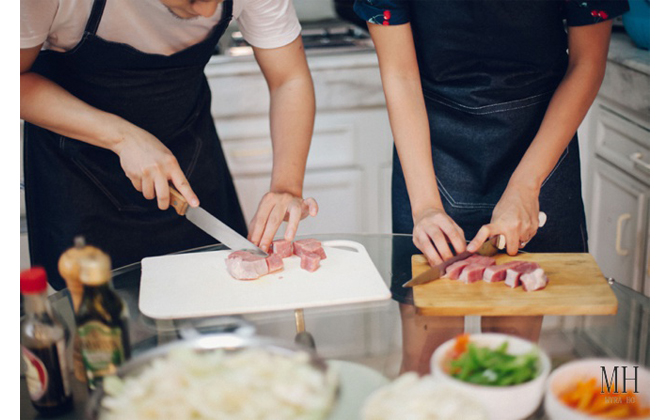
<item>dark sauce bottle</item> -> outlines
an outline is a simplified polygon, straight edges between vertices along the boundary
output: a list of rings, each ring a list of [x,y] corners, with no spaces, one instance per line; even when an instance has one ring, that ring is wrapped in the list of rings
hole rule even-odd
[[[108,256],[104,253],[90,256],[80,259],[80,278],[84,287],[81,303],[76,315],[77,333],[79,337],[83,362],[86,373],[88,389],[93,390],[98,387],[105,376],[115,374],[119,366],[130,358],[130,346],[128,326],[128,312],[126,304],[113,289],[110,283],[111,275],[111,264]]]
[[[70,383],[68,360],[66,352],[68,336],[67,327],[54,316],[47,297],[47,279],[45,270],[39,266],[21,272],[21,292],[24,296],[25,314],[21,322],[21,353],[25,377],[31,401],[36,410],[45,416],[56,416],[70,411],[73,407],[73,401]]]

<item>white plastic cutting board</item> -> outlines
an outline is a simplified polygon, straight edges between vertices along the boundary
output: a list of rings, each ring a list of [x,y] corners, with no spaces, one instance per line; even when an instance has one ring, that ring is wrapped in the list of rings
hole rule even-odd
[[[225,260],[231,250],[216,251],[143,258],[141,262],[142,270],[139,297],[139,309],[144,315],[156,319],[175,319],[240,314],[358,303],[389,299],[391,295],[389,289],[371,260],[364,246],[357,242],[340,240],[323,242],[327,258],[321,261],[321,266],[316,272],[309,272],[300,268],[300,259],[296,256],[284,258],[284,270],[249,281],[243,281],[232,278],[226,269]]]

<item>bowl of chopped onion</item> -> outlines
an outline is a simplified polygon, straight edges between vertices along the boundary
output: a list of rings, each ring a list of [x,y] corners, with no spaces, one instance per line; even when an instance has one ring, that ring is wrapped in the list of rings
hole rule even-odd
[[[162,345],[130,360],[119,368],[116,374],[105,377],[102,386],[96,389],[90,398],[86,413],[88,420],[161,420],[176,419],[183,420],[200,419],[261,420],[271,418],[281,420],[320,420],[328,417],[337,399],[338,391],[338,376],[324,361],[311,352],[293,344],[256,336],[249,337],[228,333],[203,335]]]
[[[480,402],[486,410],[490,418],[496,420],[517,420],[526,418],[535,412],[541,403],[546,380],[551,369],[551,364],[547,354],[534,343],[511,335],[492,333],[483,333],[474,335],[462,334],[446,342],[436,349],[431,358],[431,374]]]
[[[547,382],[544,400],[544,409],[550,420],[592,420],[612,418],[631,420],[649,419],[650,415],[650,374],[648,369],[635,363],[615,359],[601,358],[587,358],[566,363],[560,366],[551,373]]]

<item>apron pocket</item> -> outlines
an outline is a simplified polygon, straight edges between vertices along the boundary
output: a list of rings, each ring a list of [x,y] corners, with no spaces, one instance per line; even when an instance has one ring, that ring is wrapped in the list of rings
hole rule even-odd
[[[124,212],[145,213],[161,211],[158,207],[155,199],[147,200],[140,191],[137,191],[123,170],[118,156],[112,151],[69,138],[60,137],[60,148],[92,183],[106,196],[117,210]],[[199,154],[202,148],[202,139],[189,128],[179,137],[185,137],[171,142],[174,146],[170,147],[172,153],[176,156],[182,170],[188,178],[193,171]]]

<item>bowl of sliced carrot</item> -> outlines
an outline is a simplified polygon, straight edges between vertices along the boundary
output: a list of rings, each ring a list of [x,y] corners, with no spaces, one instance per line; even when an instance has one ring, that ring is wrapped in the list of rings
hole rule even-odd
[[[579,420],[620,419],[633,420],[650,419],[650,377],[649,370],[639,365],[627,361],[612,359],[590,358],[566,363],[552,372],[548,380],[544,400],[544,408],[548,417],[553,420]]]
[[[436,349],[431,358],[431,374],[475,399],[484,407],[492,420],[514,420],[525,419],[536,411],[541,403],[547,377],[551,369],[551,364],[547,354],[534,343],[511,335],[493,333],[472,334],[462,334],[446,342]]]

